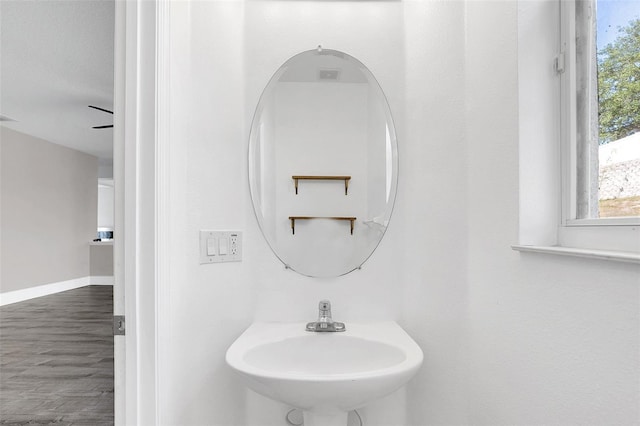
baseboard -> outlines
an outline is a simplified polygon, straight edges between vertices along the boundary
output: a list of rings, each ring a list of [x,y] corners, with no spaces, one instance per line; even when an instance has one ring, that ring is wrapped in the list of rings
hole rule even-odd
[[[90,285],[92,277],[87,276],[84,277],[37,286],[3,293],[0,293],[0,306],[11,304],[39,297]]]
[[[114,285],[114,276],[112,275],[110,276],[90,276],[89,279],[90,285]]]

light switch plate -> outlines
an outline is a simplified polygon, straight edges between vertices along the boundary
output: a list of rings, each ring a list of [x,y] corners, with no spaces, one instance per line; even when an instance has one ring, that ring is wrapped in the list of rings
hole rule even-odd
[[[200,264],[214,263],[237,262],[242,260],[242,231],[215,230],[200,230]]]

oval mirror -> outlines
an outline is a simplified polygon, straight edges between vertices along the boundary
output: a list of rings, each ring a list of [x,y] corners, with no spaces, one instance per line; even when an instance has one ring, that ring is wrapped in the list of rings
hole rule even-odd
[[[249,145],[249,181],[253,205],[261,230],[274,253],[287,267],[307,276],[318,277],[333,277],[345,274],[359,268],[378,246],[388,226],[396,194],[398,167],[396,135],[388,103],[381,88],[368,68],[353,57],[343,52],[319,48],[293,56],[277,70],[262,94],[252,122]]]

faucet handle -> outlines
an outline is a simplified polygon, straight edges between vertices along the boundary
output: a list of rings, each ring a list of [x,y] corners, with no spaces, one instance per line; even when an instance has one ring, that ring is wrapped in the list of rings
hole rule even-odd
[[[316,332],[338,332],[345,331],[345,324],[338,322],[334,322],[332,318],[331,308],[331,304],[329,300],[321,300],[319,303],[319,311],[318,320],[315,322],[311,322],[306,325],[306,330]]]
[[[331,302],[328,300],[321,300],[319,303],[319,310],[322,311],[330,311],[331,309]]]

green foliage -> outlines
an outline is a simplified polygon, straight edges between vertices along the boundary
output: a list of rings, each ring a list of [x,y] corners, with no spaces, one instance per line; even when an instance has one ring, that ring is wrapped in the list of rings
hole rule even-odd
[[[640,130],[640,19],[636,19],[620,29],[621,35],[612,43],[603,48],[598,54],[598,83],[600,131],[599,140],[601,145],[624,137]]]

